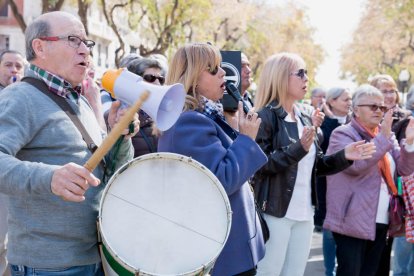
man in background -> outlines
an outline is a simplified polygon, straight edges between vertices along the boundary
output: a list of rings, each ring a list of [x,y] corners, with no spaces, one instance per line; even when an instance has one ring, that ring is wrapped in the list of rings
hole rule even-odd
[[[314,108],[315,109],[319,108],[322,111],[326,101],[326,89],[325,89],[321,87],[315,87],[311,92],[311,104]]]
[[[22,56],[19,52],[11,50],[5,50],[0,55],[0,91],[10,84],[20,80],[23,76],[24,70],[24,60]]]
[[[19,52],[11,50],[4,50],[0,55],[0,91],[10,84],[19,81],[23,77],[24,69],[24,60],[22,56]],[[7,268],[6,250],[7,234],[7,199],[6,195],[0,193],[0,276],[4,276],[9,275],[9,271]]]
[[[250,108],[254,107],[253,106],[253,101],[252,101],[250,93],[247,91],[251,84],[252,84],[252,80],[251,75],[252,71],[250,67],[250,63],[248,58],[247,57],[244,53],[241,53],[241,92],[243,100],[247,103]]]

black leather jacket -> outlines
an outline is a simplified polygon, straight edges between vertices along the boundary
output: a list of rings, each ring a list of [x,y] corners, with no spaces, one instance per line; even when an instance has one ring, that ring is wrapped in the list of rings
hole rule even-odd
[[[301,177],[298,173],[298,162],[308,153],[302,146],[298,137],[298,132],[296,127],[296,135],[289,135],[287,128],[288,123],[284,119],[287,115],[286,111],[281,107],[277,107],[277,102],[273,102],[258,112],[262,122],[257,136],[256,141],[268,157],[268,161],[255,175],[253,179],[253,183],[256,199],[259,205],[265,213],[281,218],[285,216],[293,193],[295,183],[297,177]],[[312,187],[312,204],[317,205],[316,188],[316,175],[324,175],[337,173],[351,165],[353,161],[348,161],[343,150],[329,156],[325,156],[318,145],[317,137],[315,141],[316,149],[316,156],[313,170],[311,183]],[[305,114],[305,110],[301,111],[300,119],[303,125],[308,126],[312,126],[310,114]]]

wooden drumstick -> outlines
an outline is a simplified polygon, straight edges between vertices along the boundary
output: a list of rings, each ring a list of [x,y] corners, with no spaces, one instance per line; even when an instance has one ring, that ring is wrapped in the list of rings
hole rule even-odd
[[[145,90],[140,96],[138,100],[131,106],[120,120],[114,127],[108,135],[102,142],[102,143],[96,150],[89,159],[83,166],[91,172],[92,172],[101,161],[117,140],[121,135],[122,131],[128,127],[137,111],[140,109],[143,103],[147,99],[149,95],[149,91]]]

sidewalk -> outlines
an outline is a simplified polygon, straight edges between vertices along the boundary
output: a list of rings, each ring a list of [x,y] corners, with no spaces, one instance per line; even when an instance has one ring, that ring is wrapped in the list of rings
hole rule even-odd
[[[305,271],[304,276],[324,276],[323,254],[322,251],[322,233],[316,232],[313,233],[311,249],[309,257]],[[389,275],[393,275],[392,270],[391,270]],[[393,252],[392,255],[390,256],[393,256]]]
[[[317,232],[313,233],[311,249],[309,257],[305,271],[304,276],[323,276],[324,274],[323,256],[322,249],[322,234]]]

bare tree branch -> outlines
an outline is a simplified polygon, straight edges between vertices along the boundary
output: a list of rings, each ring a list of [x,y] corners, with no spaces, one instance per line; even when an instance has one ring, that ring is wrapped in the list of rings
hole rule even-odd
[[[10,6],[14,16],[19,25],[24,33],[27,26],[23,17],[21,13],[20,13],[16,4],[13,0],[6,0]]]
[[[120,34],[116,25],[115,24],[113,19],[114,19],[113,15],[114,11],[117,8],[124,7],[129,4],[128,3],[116,4],[110,9],[109,16],[108,14],[105,0],[101,0],[101,1],[103,8],[103,12],[108,24],[114,32],[120,44],[120,45],[115,51],[115,63],[117,67],[119,66],[119,62],[125,53],[125,44]]]
[[[90,6],[90,2],[87,0],[78,0],[78,14],[84,26],[86,34],[87,35],[89,34],[88,27],[88,20],[87,13]]]
[[[53,11],[57,11],[61,10],[61,9],[63,5],[65,0],[59,0],[55,3],[53,5],[52,1],[46,0],[42,0],[42,14],[48,12]]]

